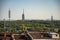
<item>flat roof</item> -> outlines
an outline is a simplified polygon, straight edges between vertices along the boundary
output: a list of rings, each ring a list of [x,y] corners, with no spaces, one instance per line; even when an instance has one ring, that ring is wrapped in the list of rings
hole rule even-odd
[[[52,32],[47,33],[50,34],[57,34],[59,33]]]

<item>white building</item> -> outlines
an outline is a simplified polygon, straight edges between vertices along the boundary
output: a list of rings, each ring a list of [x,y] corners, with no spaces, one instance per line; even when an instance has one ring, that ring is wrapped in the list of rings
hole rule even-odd
[[[48,33],[51,38],[59,38],[59,34],[54,32],[50,32]]]

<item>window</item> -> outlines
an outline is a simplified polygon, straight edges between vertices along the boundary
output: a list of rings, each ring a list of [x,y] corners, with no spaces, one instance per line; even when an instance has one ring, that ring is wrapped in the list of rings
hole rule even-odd
[[[56,36],[58,36],[57,34]]]

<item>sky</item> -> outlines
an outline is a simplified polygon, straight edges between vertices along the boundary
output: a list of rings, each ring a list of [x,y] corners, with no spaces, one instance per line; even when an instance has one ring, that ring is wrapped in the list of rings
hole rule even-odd
[[[0,0],[0,20],[6,19],[7,21],[8,19],[8,12],[10,8],[11,14],[11,20],[21,20],[22,18],[23,9],[24,9],[24,13],[26,21],[27,20],[33,20],[31,19],[36,20],[50,20],[52,15],[53,17],[53,19],[56,20],[60,20],[60,11],[59,13],[60,9],[59,11],[60,5],[59,1],[60,2],[59,0]]]

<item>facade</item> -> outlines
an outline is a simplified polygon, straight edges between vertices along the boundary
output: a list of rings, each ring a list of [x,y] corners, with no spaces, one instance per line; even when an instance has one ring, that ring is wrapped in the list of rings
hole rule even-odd
[[[59,38],[59,34],[58,33],[50,32],[49,34],[51,38]]]
[[[54,34],[53,33],[52,38],[59,38],[59,34]]]

